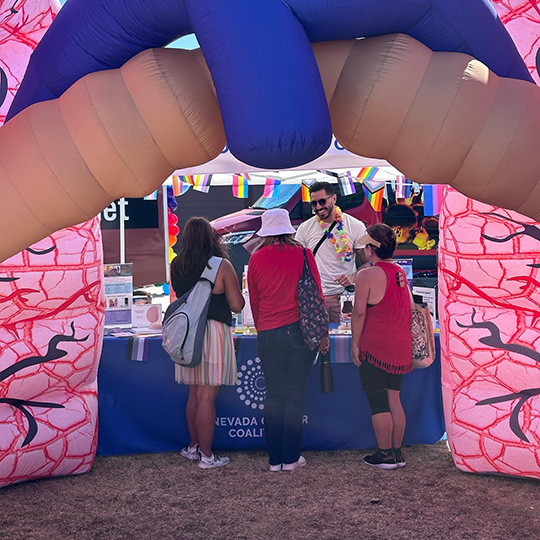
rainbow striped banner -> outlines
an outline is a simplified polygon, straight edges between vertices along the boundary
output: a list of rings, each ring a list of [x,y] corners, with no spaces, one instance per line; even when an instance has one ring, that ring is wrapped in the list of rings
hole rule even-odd
[[[438,184],[436,185],[424,185],[423,193],[424,205],[424,216],[432,216],[439,215],[442,202],[446,186],[443,184]]]
[[[310,195],[309,188],[315,181],[315,179],[303,179],[302,182],[301,190],[302,194],[302,202],[310,202]]]
[[[267,178],[263,194],[263,198],[274,198],[278,197],[280,185],[281,185],[281,180],[276,178]]]
[[[364,186],[372,193],[374,193],[384,189],[387,183],[383,180],[379,180],[365,179],[364,182]]]
[[[365,180],[371,180],[375,176],[379,169],[380,168],[372,166],[370,167],[362,167],[359,172],[357,176],[357,179],[361,182]]]
[[[193,189],[201,192],[208,193],[210,189],[210,185],[212,177],[212,174],[207,174],[203,175],[195,175],[193,178]]]
[[[177,175],[172,175],[172,186],[173,196],[177,196],[179,195],[180,187],[180,183],[181,183]]]
[[[382,204],[384,192],[384,184],[382,188],[374,192],[370,191],[367,187],[363,187],[368,200],[376,212],[380,212],[382,209]]]
[[[151,194],[144,197],[144,200],[157,200],[158,195],[157,190],[152,193]]]
[[[192,185],[194,184],[194,180],[193,175],[183,175],[185,176],[180,176],[180,181],[186,183],[190,185]]]
[[[232,192],[234,197],[239,198],[247,198],[249,189],[248,180],[242,175],[234,174],[233,179]]]
[[[182,176],[180,178],[176,175],[172,175],[172,190],[174,196],[180,196],[186,193],[192,185],[179,179],[182,178],[186,178]]]

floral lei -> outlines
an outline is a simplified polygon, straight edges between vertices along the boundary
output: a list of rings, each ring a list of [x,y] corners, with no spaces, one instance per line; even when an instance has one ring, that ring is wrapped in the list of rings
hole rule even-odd
[[[335,207],[336,213],[336,224],[333,231],[329,231],[330,224],[328,225],[320,219],[316,214],[316,218],[323,229],[324,234],[334,246],[336,253],[342,262],[348,262],[352,260],[353,256],[353,249],[349,238],[343,228],[343,221],[341,209],[337,206]]]

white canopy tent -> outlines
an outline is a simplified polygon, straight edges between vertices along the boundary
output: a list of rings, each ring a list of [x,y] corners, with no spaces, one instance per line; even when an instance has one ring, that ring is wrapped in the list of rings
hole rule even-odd
[[[226,147],[218,157],[203,165],[196,167],[176,170],[173,174],[180,175],[213,174],[212,183],[218,185],[221,181],[225,184],[231,183],[230,175],[234,173],[249,173],[250,178],[257,182],[255,178],[264,183],[263,178],[274,177],[279,178],[284,181],[295,179],[299,181],[303,178],[328,178],[328,176],[316,172],[320,170],[344,170],[359,169],[363,167],[374,166],[380,168],[376,176],[383,175],[389,179],[394,179],[402,174],[384,160],[359,156],[344,149],[334,137],[332,143],[326,153],[317,159],[304,165],[283,171],[265,171],[245,164],[236,159]]]

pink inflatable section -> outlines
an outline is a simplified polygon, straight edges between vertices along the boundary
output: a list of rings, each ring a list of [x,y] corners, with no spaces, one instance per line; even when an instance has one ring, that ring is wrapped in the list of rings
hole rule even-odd
[[[102,271],[101,234],[98,219],[60,231],[5,261],[0,265],[0,486],[40,477],[84,473],[92,467],[97,445],[97,368],[101,350],[104,309]],[[0,125],[4,120],[9,106],[23,76],[31,53],[61,7],[56,0],[1,0],[0,5]],[[24,227],[24,222],[13,225]],[[39,181],[34,189],[39,190]]]
[[[60,8],[59,0],[20,0],[16,2],[12,0],[0,0],[0,48],[2,52],[0,56],[0,126],[4,121],[9,108],[26,70],[30,55],[39,42]]]
[[[442,379],[447,430],[454,461],[459,469],[470,472],[507,474],[540,478],[540,318],[540,224],[516,213],[473,201],[448,187],[441,214],[441,229],[439,273],[441,327]]]
[[[540,340],[540,224],[518,214],[476,202],[448,188],[441,215],[440,270],[439,276],[440,292],[442,379],[447,429],[453,457],[458,468],[467,472],[496,473],[540,478]],[[511,35],[533,78],[540,83],[537,63],[540,59],[540,3],[536,0],[492,0],[497,12]]]
[[[538,71],[540,59],[540,0],[491,0],[498,14],[517,47],[520,54],[537,84],[540,84],[540,75]]]

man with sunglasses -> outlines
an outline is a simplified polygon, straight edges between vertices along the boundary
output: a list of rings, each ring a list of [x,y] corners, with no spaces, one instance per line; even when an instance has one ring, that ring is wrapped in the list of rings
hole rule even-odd
[[[337,198],[332,185],[328,182],[315,182],[310,187],[310,202],[315,216],[304,222],[298,228],[295,238],[299,243],[313,251],[320,274],[324,296],[331,323],[339,323],[341,306],[340,298],[345,287],[355,284],[356,268],[355,257],[357,253],[363,256],[363,245],[357,243],[357,239],[364,235],[366,228],[363,222],[341,211],[336,205]]]

